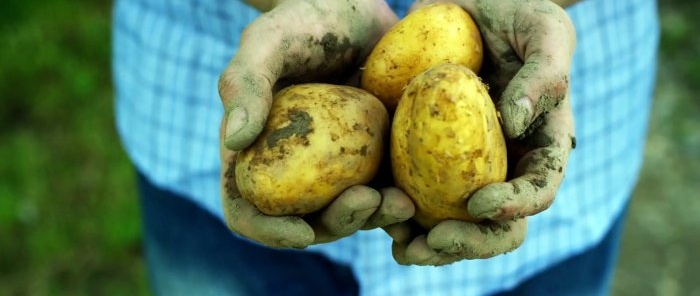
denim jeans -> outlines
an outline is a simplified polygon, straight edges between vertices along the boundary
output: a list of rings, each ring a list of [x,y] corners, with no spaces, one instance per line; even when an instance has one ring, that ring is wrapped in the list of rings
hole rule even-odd
[[[234,236],[222,222],[189,200],[171,192],[157,188],[144,177],[139,175],[139,186],[143,219],[145,254],[150,285],[154,295],[202,295],[283,295],[287,296],[340,295],[357,295],[359,290],[358,284],[350,268],[326,259],[323,255],[299,251],[271,249]],[[616,258],[623,221],[624,214],[616,222],[603,241],[593,248],[546,270],[525,281],[513,290],[497,294],[499,296],[524,295],[606,295],[610,285],[610,281]]]

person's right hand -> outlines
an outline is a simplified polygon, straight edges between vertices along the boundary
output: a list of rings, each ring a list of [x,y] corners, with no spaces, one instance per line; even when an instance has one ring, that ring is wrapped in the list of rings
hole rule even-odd
[[[330,1],[326,0],[286,0],[270,11],[262,15],[245,30],[240,41],[240,48],[222,74],[219,83],[219,93],[225,109],[220,132],[220,147],[222,166],[222,198],[224,215],[229,228],[240,235],[268,246],[277,247],[303,248],[311,244],[333,241],[352,234],[358,230],[382,227],[409,219],[414,213],[413,204],[404,193],[395,188],[375,189],[365,186],[355,186],[346,190],[326,208],[307,217],[289,216],[278,217],[265,215],[241,196],[237,189],[232,167],[235,162],[236,152],[250,145],[260,134],[268,116],[274,92],[286,83],[330,81],[337,83],[345,81],[345,74],[353,74],[381,36],[396,22],[397,18],[384,1],[368,0]]]

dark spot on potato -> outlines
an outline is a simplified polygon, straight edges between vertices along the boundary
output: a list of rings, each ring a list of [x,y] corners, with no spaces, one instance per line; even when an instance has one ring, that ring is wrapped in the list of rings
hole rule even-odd
[[[268,148],[274,148],[280,140],[287,139],[296,136],[305,139],[307,135],[313,131],[312,127],[313,119],[307,112],[296,109],[290,109],[288,113],[288,117],[290,121],[290,124],[284,127],[278,129],[270,133],[266,140]],[[308,146],[308,138],[304,143]]]
[[[346,149],[345,147],[340,147],[340,153],[345,153]]]
[[[430,108],[430,113],[431,117],[435,117],[439,115],[440,114],[439,109],[439,107],[435,105],[431,105]]]
[[[355,123],[352,128],[354,129],[352,130],[358,131],[362,129],[362,127],[359,123]]]
[[[365,132],[372,137],[374,137],[374,133],[372,131],[369,127],[366,127]]]
[[[367,145],[363,145],[360,150],[360,155],[365,156],[367,156],[368,151],[368,147]]]
[[[574,149],[575,149],[577,144],[576,139],[577,138],[573,136],[569,137],[571,138],[571,148]]]

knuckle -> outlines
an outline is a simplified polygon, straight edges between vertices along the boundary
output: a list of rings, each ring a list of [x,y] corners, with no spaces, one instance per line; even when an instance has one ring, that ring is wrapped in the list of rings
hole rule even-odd
[[[232,92],[233,86],[233,78],[234,74],[232,70],[226,69],[220,74],[218,82],[218,92],[221,100],[224,101],[229,98]]]

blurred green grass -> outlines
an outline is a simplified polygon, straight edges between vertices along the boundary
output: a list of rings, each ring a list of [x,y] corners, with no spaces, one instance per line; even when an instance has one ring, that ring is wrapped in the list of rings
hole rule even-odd
[[[615,275],[613,294],[620,296],[652,295],[667,296],[700,296],[700,286],[696,274],[700,267],[700,256],[697,251],[700,241],[698,234],[700,203],[699,195],[700,189],[700,99],[697,95],[700,91],[700,40],[695,31],[700,25],[700,19],[695,15],[700,7],[699,1],[659,1],[662,28],[661,49],[659,60],[658,81],[645,153],[645,163],[631,205],[620,256],[620,263]]]
[[[140,245],[140,221],[133,171],[120,147],[113,123],[113,93],[110,74],[110,17],[111,1],[84,1],[76,3],[65,1],[5,1],[0,6],[0,99],[0,211],[0,295],[133,295],[146,294],[146,284]]]
[[[0,154],[0,295],[144,295],[148,294],[141,248],[140,221],[133,171],[120,145],[113,124],[113,93],[110,74],[110,1],[98,0],[76,3],[58,0],[36,1],[4,0],[0,6]],[[700,237],[696,236],[700,199],[695,197],[700,190],[700,100],[695,95],[700,92],[700,41],[693,32],[700,22],[693,14],[700,6],[694,1],[660,1],[663,31],[659,71],[659,83],[651,122],[643,172],[632,203],[623,241],[620,263],[615,275],[613,295],[700,295],[700,284],[693,278],[700,265],[700,258],[695,249],[700,243]]]

